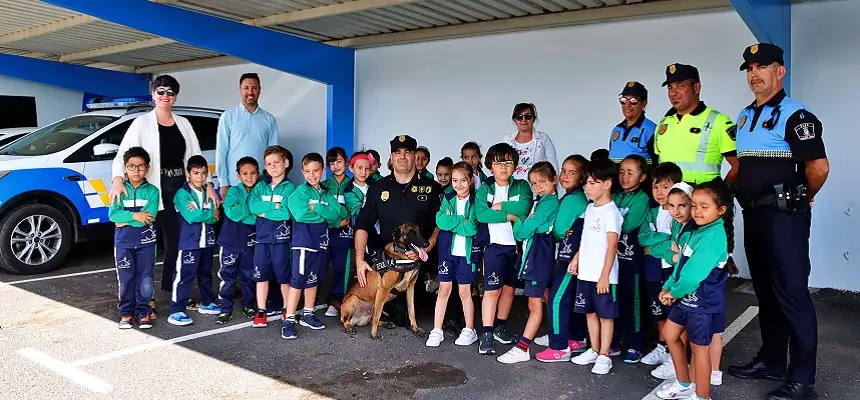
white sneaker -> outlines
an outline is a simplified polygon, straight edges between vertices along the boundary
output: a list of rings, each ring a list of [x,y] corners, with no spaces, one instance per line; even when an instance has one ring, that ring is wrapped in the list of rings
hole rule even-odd
[[[602,375],[609,373],[612,368],[612,360],[608,356],[602,355],[598,356],[594,363],[594,365],[591,371],[592,373]]]
[[[326,318],[327,317],[336,317],[340,314],[339,313],[336,307],[330,305],[325,313]]]
[[[676,376],[674,365],[670,356],[665,362],[658,367],[651,371],[651,375],[659,379],[674,379]]]
[[[691,384],[686,387],[682,386],[677,380],[671,384],[661,388],[655,393],[659,398],[668,400],[673,399],[688,399],[691,395],[695,395],[695,384]]]
[[[549,340],[548,335],[544,335],[534,339],[533,343],[534,343],[541,346],[548,347],[549,345]]]
[[[598,357],[598,353],[591,348],[588,349],[588,350],[581,354],[571,359],[571,362],[578,365],[588,365],[594,363]]]
[[[712,371],[712,373],[710,377],[710,385],[713,386],[720,386],[722,383],[723,374],[722,371]]]
[[[444,339],[444,334],[442,329],[433,329],[430,333],[428,338],[426,342],[426,347],[438,347]]]
[[[641,359],[642,363],[647,365],[656,366],[661,364],[669,358],[669,354],[666,349],[663,345],[658,344],[654,349]]]
[[[475,330],[467,328],[463,328],[459,336],[455,341],[455,345],[464,346],[468,346],[474,343],[478,340],[478,337]]]
[[[505,364],[512,364],[520,362],[528,361],[531,359],[530,352],[521,350],[521,349],[515,346],[497,358],[498,361]]]
[[[328,304],[318,304],[313,307],[314,312],[318,311],[323,310],[329,307]],[[280,312],[276,312],[276,314],[278,313]]]

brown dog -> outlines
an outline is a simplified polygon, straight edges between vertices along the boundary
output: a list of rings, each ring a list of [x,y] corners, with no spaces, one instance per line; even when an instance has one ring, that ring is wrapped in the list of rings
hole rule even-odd
[[[421,235],[419,227],[412,223],[407,223],[398,227],[392,234],[392,242],[387,244],[384,251],[384,261],[371,266],[377,269],[381,266],[388,266],[389,269],[367,272],[367,285],[363,287],[356,283],[346,294],[341,305],[341,321],[346,332],[350,334],[355,334],[355,326],[364,326],[371,322],[371,337],[379,340],[383,337],[377,333],[384,304],[397,296],[390,291],[394,289],[400,292],[406,292],[408,315],[412,332],[417,335],[422,335],[425,331],[418,326],[415,318],[414,297],[414,288],[420,269],[420,261],[412,261],[405,255],[407,251],[426,248],[429,244]],[[393,328],[393,324],[389,322],[383,325],[387,328]],[[422,258],[426,259],[426,255],[422,253]]]

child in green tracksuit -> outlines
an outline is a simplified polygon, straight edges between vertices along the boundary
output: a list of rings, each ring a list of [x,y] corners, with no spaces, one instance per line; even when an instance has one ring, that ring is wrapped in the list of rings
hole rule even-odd
[[[158,189],[146,181],[145,177],[149,170],[150,156],[142,147],[132,147],[124,153],[123,158],[127,178],[124,182],[125,191],[118,200],[112,203],[109,210],[109,219],[116,224],[114,239],[114,251],[119,287],[119,296],[120,329],[130,329],[135,316],[141,329],[151,328],[153,316],[150,302],[153,286],[157,236],[153,223],[157,214],[160,194]]]
[[[327,275],[328,265],[332,266],[333,280],[329,291],[322,299],[328,305],[325,315],[329,317],[340,315],[338,310],[346,289],[345,284],[347,274],[350,269],[352,250],[354,246],[353,230],[350,218],[346,208],[346,192],[352,190],[351,179],[345,174],[348,167],[348,161],[345,149],[338,147],[332,147],[326,154],[326,162],[332,174],[328,179],[320,183],[341,205],[343,219],[335,226],[329,227],[329,246],[326,252],[328,259],[324,261],[323,272],[323,277]]]

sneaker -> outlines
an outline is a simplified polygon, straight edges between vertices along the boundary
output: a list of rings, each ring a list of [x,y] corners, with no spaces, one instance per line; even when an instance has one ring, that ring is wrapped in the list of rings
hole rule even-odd
[[[634,349],[628,349],[626,352],[625,358],[624,358],[623,362],[629,364],[634,364],[639,362],[642,358],[642,352],[639,351]]]
[[[455,345],[462,346],[469,346],[477,341],[478,337],[476,331],[473,329],[467,328],[463,328],[455,342]]]
[[[325,328],[325,325],[312,313],[305,313],[301,315],[299,320],[299,324],[303,326],[308,327],[314,330],[320,330]]]
[[[232,320],[233,318],[233,314],[231,313],[220,313],[216,319],[215,323],[221,325],[221,324],[225,324]]]
[[[440,329],[436,328],[431,331],[425,344],[428,347],[438,347],[444,339],[444,332]]]
[[[189,300],[186,306],[186,310],[189,311],[195,311],[199,309],[200,305],[199,303],[192,301],[194,300]]]
[[[184,312],[171,313],[168,319],[168,323],[174,325],[183,326],[192,324],[193,320]]]
[[[494,334],[491,332],[486,332],[481,335],[479,343],[479,354],[489,354],[487,355],[495,354],[494,344],[493,342],[494,338]]]
[[[505,353],[498,357],[497,356],[497,361],[504,364],[513,364],[521,362],[529,361],[531,359],[529,351],[523,350],[516,346],[514,346]]]
[[[325,313],[325,316],[328,317],[336,317],[340,314],[339,313],[338,309],[334,306],[329,306]]]
[[[141,317],[138,319],[138,323],[139,329],[149,329],[153,327],[152,319],[151,315],[148,314],[148,315]]]
[[[319,304],[314,306],[313,309],[314,312],[322,310],[324,310],[330,307],[330,305],[325,303],[321,304]]]
[[[686,387],[682,386],[677,380],[671,384],[661,388],[655,393],[659,398],[664,399],[686,399],[691,397],[691,395],[695,395],[695,384],[691,384]]]
[[[268,311],[266,312],[266,316],[273,316],[277,315],[283,311],[274,309],[270,311]]]
[[[252,326],[255,328],[260,328],[267,327],[267,312],[264,310],[258,310],[255,315],[253,321]]]
[[[256,309],[249,307],[243,307],[242,312],[243,315],[248,319],[252,319],[254,318],[256,313]]]
[[[591,371],[592,373],[602,375],[609,373],[612,368],[612,360],[608,356],[602,355],[598,356]]]
[[[571,362],[578,365],[588,365],[594,363],[598,357],[598,353],[591,348],[579,355],[570,359]]]
[[[297,333],[294,320],[287,320],[282,322],[282,338],[287,339],[293,339],[297,338]]]
[[[587,345],[587,341],[583,341],[569,340],[568,342],[568,346],[572,354],[582,353],[588,349]]]
[[[641,359],[641,362],[644,364],[654,366],[659,365],[666,361],[669,357],[666,347],[658,343],[654,349]]]
[[[571,357],[571,353],[569,349],[559,350],[555,350],[548,348],[538,353],[537,353],[535,358],[539,361],[544,362],[555,362],[570,361]]]
[[[722,383],[723,374],[722,371],[712,371],[712,373],[710,377],[710,385],[713,386],[720,386]]]
[[[611,348],[609,354],[610,357],[615,357],[620,355],[621,353],[621,349],[620,347],[618,348]]]
[[[219,306],[214,303],[209,303],[208,305],[200,306],[199,306],[197,310],[199,314],[213,315],[217,315],[221,313],[221,310]]]
[[[541,346],[548,347],[549,345],[549,340],[548,333],[547,335],[543,335],[534,339],[533,343],[538,345]]]
[[[504,325],[495,328],[493,334],[495,340],[503,344],[512,344],[516,339],[514,335],[508,331]]]
[[[670,356],[665,362],[658,367],[651,371],[651,375],[659,379],[674,379],[676,376],[674,365]]]
[[[429,280],[425,282],[425,291],[428,293],[432,294],[436,294],[439,288],[440,284],[437,280]]]
[[[149,303],[150,309],[149,317],[153,320],[157,319],[157,307],[156,302],[154,298],[152,298]]]
[[[121,329],[128,329],[132,328],[132,324],[133,318],[132,316],[122,316],[118,326],[120,330]]]

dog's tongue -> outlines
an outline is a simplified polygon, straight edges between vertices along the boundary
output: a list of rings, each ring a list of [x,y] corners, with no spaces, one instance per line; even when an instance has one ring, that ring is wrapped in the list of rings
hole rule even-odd
[[[419,258],[423,261],[421,262],[426,262],[428,258],[428,256],[424,249],[412,244],[413,249],[419,254]]]

